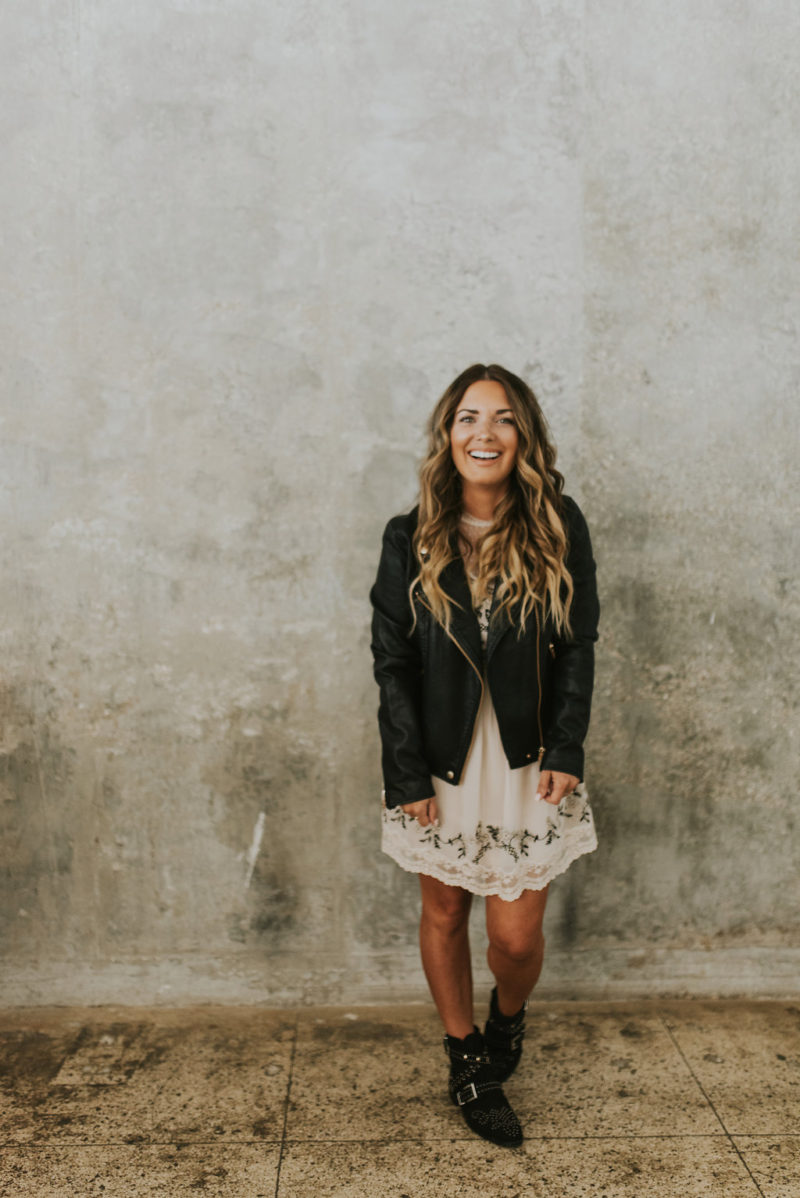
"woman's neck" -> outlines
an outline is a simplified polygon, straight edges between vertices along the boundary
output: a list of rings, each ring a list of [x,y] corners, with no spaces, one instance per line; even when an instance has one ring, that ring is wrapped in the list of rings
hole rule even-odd
[[[506,493],[508,488],[504,484],[501,488],[469,486],[463,485],[462,490],[462,508],[465,513],[479,520],[492,521],[496,508]]]

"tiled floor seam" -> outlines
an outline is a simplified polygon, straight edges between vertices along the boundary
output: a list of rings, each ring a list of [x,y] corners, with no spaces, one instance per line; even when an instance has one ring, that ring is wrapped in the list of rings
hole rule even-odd
[[[280,1189],[280,1176],[286,1142],[286,1134],[292,1087],[299,1031],[299,1014],[295,1013],[292,1048],[289,1065],[289,1070],[284,1107],[283,1123],[281,1133],[279,1154],[276,1171],[274,1198],[278,1198]]]
[[[525,1142],[538,1143],[561,1143],[595,1141],[648,1141],[652,1140],[683,1141],[718,1139],[730,1142],[731,1136],[726,1131],[691,1133],[632,1133],[622,1130],[600,1134],[571,1135],[543,1134],[539,1135],[524,1133]],[[475,1143],[475,1135],[442,1135],[430,1137],[406,1136],[391,1138],[370,1138],[356,1137],[349,1139],[287,1137],[283,1143],[286,1148],[313,1145],[354,1145],[358,1144],[378,1146],[402,1144]],[[775,1139],[774,1135],[763,1133],[760,1138]],[[781,1140],[792,1137],[779,1132]],[[791,1133],[796,1137],[799,1133]]]
[[[123,1140],[109,1140],[74,1142],[53,1140],[32,1142],[18,1141],[0,1141],[0,1150],[9,1151],[45,1151],[53,1149],[61,1151],[106,1148],[135,1150],[142,1149],[171,1147],[183,1149],[224,1147],[228,1148],[245,1147],[271,1147],[280,1146],[282,1141],[276,1138],[270,1139],[238,1139],[188,1140],[182,1137],[165,1139],[144,1140],[133,1143]]]
[[[766,1198],[764,1192],[756,1179],[738,1146],[735,1142],[732,1135],[726,1127],[722,1118],[716,1107],[690,1064],[665,1016],[661,1014],[660,1018],[663,1025],[689,1072],[719,1123],[733,1150],[736,1154],[751,1180],[761,1198]]]
[[[44,1142],[0,1141],[0,1150],[42,1152],[53,1150],[78,1152],[85,1149],[111,1148],[135,1150],[144,1148],[175,1147],[179,1148],[248,1147],[283,1147],[288,1148],[311,1145],[390,1145],[404,1143],[426,1144],[447,1143],[474,1143],[472,1135],[452,1136],[379,1138],[366,1139],[359,1137],[347,1139],[288,1137],[284,1139],[238,1139],[188,1140],[181,1138],[149,1140],[133,1144],[122,1140],[105,1140],[76,1143],[55,1140]],[[526,1134],[525,1141],[547,1143],[595,1141],[680,1140],[690,1141],[719,1138],[727,1141],[744,1138],[751,1140],[792,1140],[800,1137],[800,1132],[785,1132],[729,1133],[724,1131],[691,1133],[636,1133],[621,1131],[580,1135]]]

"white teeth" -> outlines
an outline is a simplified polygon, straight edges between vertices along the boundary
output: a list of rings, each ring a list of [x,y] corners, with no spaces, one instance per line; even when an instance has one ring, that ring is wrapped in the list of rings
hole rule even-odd
[[[501,455],[497,452],[472,451],[469,451],[471,456],[480,460],[493,460]]]

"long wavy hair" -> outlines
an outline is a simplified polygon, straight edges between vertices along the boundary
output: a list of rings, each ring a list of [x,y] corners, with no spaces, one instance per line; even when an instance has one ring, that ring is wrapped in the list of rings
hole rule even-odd
[[[466,547],[458,529],[462,508],[462,481],[451,456],[450,434],[457,409],[468,387],[478,380],[494,380],[503,385],[518,431],[517,460],[509,478],[508,490],[496,508],[492,525],[472,545],[472,563],[478,578],[471,584],[474,604],[486,598],[493,579],[497,589],[493,618],[505,609],[510,623],[517,621],[520,637],[534,609],[543,617],[550,616],[559,634],[569,635],[573,582],[566,565],[567,539],[562,500],[563,477],[555,466],[556,455],[541,408],[531,388],[520,378],[499,365],[472,364],[447,387],[430,416],[428,452],[420,468],[419,518],[412,545],[420,568],[409,589],[410,600],[417,583],[421,586],[436,620],[449,630],[453,602],[439,582],[443,570]]]

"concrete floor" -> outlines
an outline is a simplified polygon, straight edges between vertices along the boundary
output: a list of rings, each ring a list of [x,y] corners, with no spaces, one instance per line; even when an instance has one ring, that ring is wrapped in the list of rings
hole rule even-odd
[[[0,1014],[1,1155],[0,1195],[18,1198],[203,1194],[239,1198],[426,1198],[439,1195],[461,1198],[756,1198],[800,1197],[800,1002],[666,1001],[655,1003],[533,1003],[523,1066],[505,1088],[524,1125],[526,1142],[520,1150],[496,1150],[471,1135],[445,1096],[446,1067],[437,1018],[428,1007],[274,1010],[242,1007],[170,1009],[107,1008],[14,1010]]]

